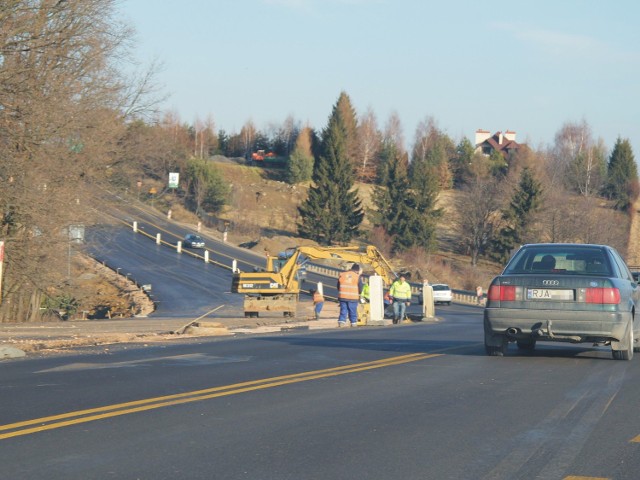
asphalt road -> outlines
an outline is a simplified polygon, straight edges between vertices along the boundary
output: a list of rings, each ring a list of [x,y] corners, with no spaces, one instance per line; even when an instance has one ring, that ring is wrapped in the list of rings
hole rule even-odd
[[[150,295],[156,305],[156,309],[152,316],[172,317],[199,316],[219,306],[224,306],[215,314],[219,316],[238,316],[242,309],[242,296],[230,293],[232,278],[231,270],[204,261],[186,253],[178,254],[174,248],[156,244],[153,240],[126,227],[122,226],[88,230],[91,254],[108,265],[122,275],[130,274],[129,278],[141,285],[151,285]]]
[[[512,346],[505,358],[484,355],[481,308],[454,304],[435,308],[439,322],[389,326],[197,339],[186,342],[85,351],[81,354],[20,359],[2,364],[0,371],[0,478],[41,479],[396,479],[640,479],[640,420],[637,409],[640,387],[638,361],[614,362],[608,348],[539,343],[532,355],[521,354]],[[236,309],[242,297],[227,294],[230,277],[228,270],[154,244],[149,240],[124,229],[103,238],[101,252],[141,283],[151,283],[165,316],[176,310],[204,311],[220,303]],[[164,235],[176,226],[161,226]]]
[[[234,263],[243,271],[253,271],[257,268],[264,268],[265,260],[263,255],[214,239],[203,234],[211,263],[203,262],[204,251],[199,249],[185,249],[178,254],[174,245],[192,230],[154,214],[133,204],[123,205],[128,211],[112,210],[112,215],[131,224],[135,221],[139,233],[135,233],[129,225],[120,224],[115,227],[109,224],[87,229],[87,241],[89,253],[115,270],[142,285],[152,285],[150,295],[156,304],[156,310],[151,316],[169,317],[200,316],[214,308],[221,307],[216,313],[216,317],[234,317],[243,316],[243,296],[230,293],[232,275],[231,268]],[[309,271],[303,287],[309,288],[322,281],[325,295],[329,298],[337,296],[335,279]],[[409,315],[419,316],[421,311],[416,298],[414,304],[407,309]],[[159,234],[162,241],[159,246],[155,240]]]
[[[636,412],[640,393],[638,362],[614,362],[607,349],[541,343],[532,356],[521,355],[513,347],[504,359],[483,354],[481,308],[465,306],[438,307],[439,323],[275,334],[245,338],[206,339],[193,343],[121,350],[109,354],[30,359],[3,364],[0,379],[3,400],[0,412],[0,457],[2,478],[49,479],[354,479],[553,479],[586,478],[638,479],[640,420]]]

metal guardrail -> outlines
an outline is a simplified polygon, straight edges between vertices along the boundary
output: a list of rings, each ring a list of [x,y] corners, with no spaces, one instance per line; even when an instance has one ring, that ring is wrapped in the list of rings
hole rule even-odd
[[[312,272],[330,277],[337,278],[343,269],[315,264],[307,263],[307,271]],[[475,291],[468,291],[456,289],[452,289],[453,298],[455,302],[470,304],[477,304],[477,297]],[[409,282],[411,286],[412,294],[417,297],[420,294],[423,283]],[[486,295],[483,295],[483,302],[486,298]]]
[[[338,278],[343,269],[334,267],[311,263],[307,263],[306,266],[307,271],[334,278]],[[465,291],[464,290],[452,289],[453,297],[454,301],[470,304],[477,304],[477,298],[475,292]],[[136,233],[139,233],[158,243],[158,237],[150,234],[125,221],[121,220],[121,222],[133,228]],[[412,295],[417,296],[421,293],[422,283],[409,282],[412,291]],[[209,258],[206,260],[210,263],[220,267],[232,270],[234,268],[230,265],[226,265]],[[192,251],[181,249],[181,253],[184,253],[200,259],[205,260],[204,256],[198,254]],[[160,244],[177,250],[177,245],[160,239]],[[137,284],[135,279],[131,278],[132,281]]]

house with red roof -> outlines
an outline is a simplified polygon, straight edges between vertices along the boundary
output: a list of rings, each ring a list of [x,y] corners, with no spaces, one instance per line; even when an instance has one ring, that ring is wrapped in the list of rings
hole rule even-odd
[[[475,142],[476,152],[480,152],[488,156],[492,154],[492,152],[497,151],[501,153],[505,159],[509,157],[510,153],[516,151],[521,146],[516,141],[516,132],[514,131],[506,130],[504,133],[499,131],[491,135],[491,131],[479,129],[475,133]]]

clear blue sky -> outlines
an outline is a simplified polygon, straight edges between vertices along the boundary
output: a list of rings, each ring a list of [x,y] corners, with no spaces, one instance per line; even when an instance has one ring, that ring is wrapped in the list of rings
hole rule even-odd
[[[610,150],[618,136],[630,139],[636,160],[640,160],[640,6],[637,0],[436,1],[397,0],[121,0],[120,7],[124,19],[137,30],[136,57],[145,64],[155,57],[165,65],[157,80],[171,96],[163,107],[178,113],[182,121],[190,123],[211,116],[219,129],[236,134],[249,119],[260,129],[283,122],[288,115],[319,130],[323,128],[341,91],[346,91],[359,115],[371,106],[382,129],[393,111],[401,118],[407,148],[412,145],[417,124],[431,115],[441,129],[457,141],[465,135],[473,142],[475,129],[517,131],[517,140],[536,147],[551,144],[562,123],[588,121],[596,138],[602,137]]]

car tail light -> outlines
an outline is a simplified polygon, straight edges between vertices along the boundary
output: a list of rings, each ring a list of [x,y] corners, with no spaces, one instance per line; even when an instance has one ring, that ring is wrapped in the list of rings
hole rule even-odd
[[[599,304],[616,304],[620,303],[620,293],[619,289],[615,288],[586,288],[586,294],[585,299],[586,303]]]
[[[488,300],[497,301],[515,301],[516,295],[516,286],[492,285],[489,289],[488,296]]]

